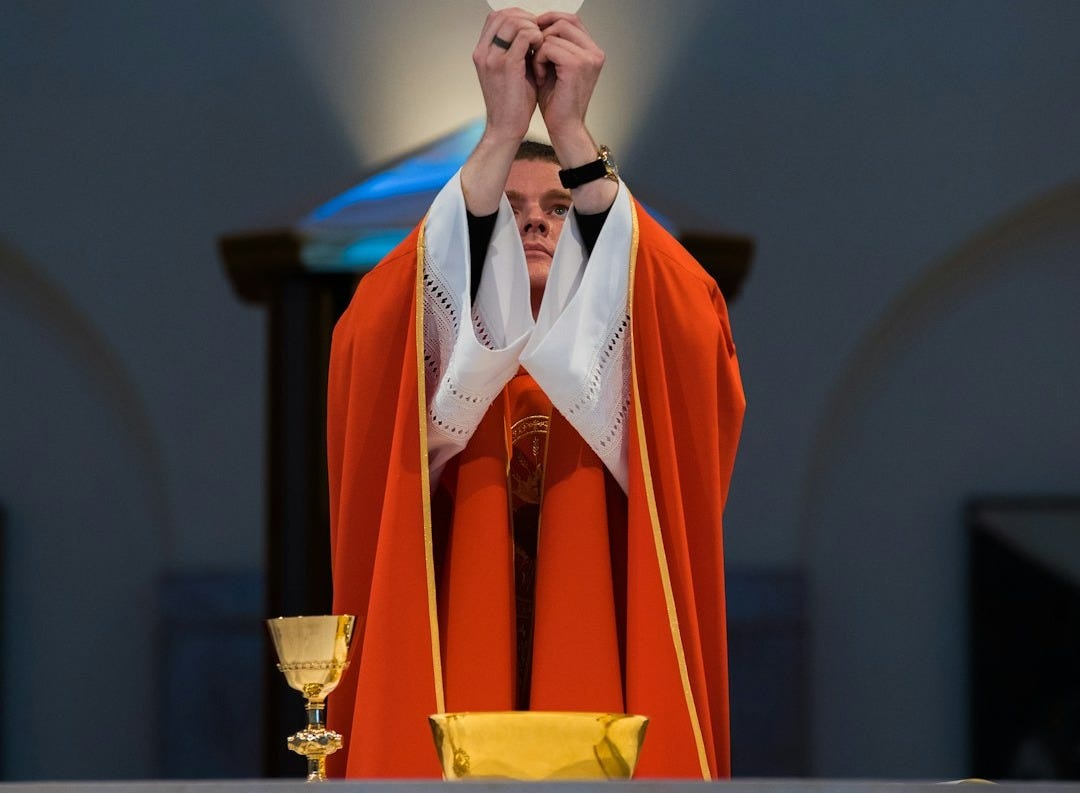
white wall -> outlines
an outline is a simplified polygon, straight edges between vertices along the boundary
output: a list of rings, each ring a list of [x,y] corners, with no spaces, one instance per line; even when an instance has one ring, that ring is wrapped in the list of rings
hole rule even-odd
[[[731,564],[804,566],[813,583],[814,774],[952,777],[966,774],[959,506],[974,491],[1069,491],[1077,480],[1075,388],[1077,246],[1069,187],[1080,181],[1080,6],[1072,2],[666,2],[587,0],[582,14],[609,56],[591,122],[598,139],[612,144],[634,192],[684,227],[748,232],[760,242],[754,271],[732,313],[750,406],[726,524]],[[4,769],[12,777],[136,777],[154,774],[153,588],[164,571],[261,566],[264,315],[233,298],[214,246],[220,233],[286,224],[378,163],[481,113],[468,58],[486,7],[478,0],[387,2],[244,1],[33,3],[0,0],[0,501],[7,511],[8,546],[4,580],[4,729],[42,735],[61,724],[63,753],[40,742],[4,743]],[[102,747],[96,736],[105,721],[139,735],[121,752]],[[936,303],[926,286],[961,270],[966,274]],[[119,665],[125,706],[113,709]]]

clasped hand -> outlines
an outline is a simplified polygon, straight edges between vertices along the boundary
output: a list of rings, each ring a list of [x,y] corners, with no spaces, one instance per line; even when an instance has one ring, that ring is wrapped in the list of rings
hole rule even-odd
[[[537,16],[517,8],[492,12],[487,18],[473,56],[487,111],[487,133],[519,141],[526,135],[534,111],[538,106],[552,140],[584,130],[586,112],[604,61],[604,55],[576,15],[551,11]]]

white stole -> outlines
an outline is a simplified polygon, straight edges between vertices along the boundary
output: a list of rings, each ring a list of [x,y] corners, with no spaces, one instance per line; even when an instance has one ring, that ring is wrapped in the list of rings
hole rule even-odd
[[[555,406],[597,454],[625,492],[628,480],[627,444],[630,362],[628,298],[633,211],[627,189],[622,184],[590,256],[586,251],[573,211],[562,229],[536,322],[532,317],[529,278],[521,239],[508,199],[502,197],[474,305],[471,296],[471,276],[467,216],[458,173],[438,194],[425,221],[424,280],[424,342],[430,476],[433,488],[449,459],[464,449],[489,406],[521,366],[530,373]]]

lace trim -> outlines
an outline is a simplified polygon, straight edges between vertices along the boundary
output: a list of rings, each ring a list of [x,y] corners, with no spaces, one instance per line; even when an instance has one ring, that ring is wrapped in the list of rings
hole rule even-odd
[[[612,322],[604,342],[594,358],[588,378],[568,407],[568,417],[589,445],[604,460],[619,456],[624,440],[630,402],[630,370],[627,344],[630,316],[624,312]]]
[[[463,447],[477,426],[502,387],[486,393],[470,390],[450,376],[455,344],[459,334],[461,308],[456,295],[446,282],[432,260],[425,254],[424,285],[424,354],[429,423],[431,430],[453,440],[456,445]],[[494,349],[495,345],[481,312],[475,306],[471,312],[472,326],[478,339],[487,349]]]
[[[453,345],[459,329],[459,309],[454,295],[425,251],[423,283],[424,293],[424,362],[427,375],[427,394],[429,401],[442,374],[443,362],[449,361]]]
[[[468,390],[447,375],[439,384],[429,406],[429,416],[431,428],[451,438],[464,442],[468,441],[501,388],[489,394],[480,393]]]
[[[477,339],[482,345],[488,349],[494,350],[497,346],[488,329],[489,325],[479,304],[473,306],[471,317],[474,331]]]

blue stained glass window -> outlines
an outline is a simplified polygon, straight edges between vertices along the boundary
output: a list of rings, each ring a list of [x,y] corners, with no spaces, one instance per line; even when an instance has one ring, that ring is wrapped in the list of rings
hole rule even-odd
[[[345,248],[342,252],[342,264],[348,266],[369,266],[379,261],[392,251],[408,234],[412,229],[393,229],[359,238]]]
[[[360,202],[380,201],[398,196],[426,192],[437,192],[463,164],[480,139],[484,126],[483,121],[478,120],[439,140],[430,146],[400,161],[386,170],[374,175],[317,208],[308,218],[313,221],[327,220],[344,209]]]
[[[298,229],[303,237],[301,257],[308,269],[362,271],[373,266],[395,247],[421,219],[437,193],[463,164],[479,140],[483,130],[483,121],[474,121],[427,146],[409,154],[321,205],[300,221]]]

